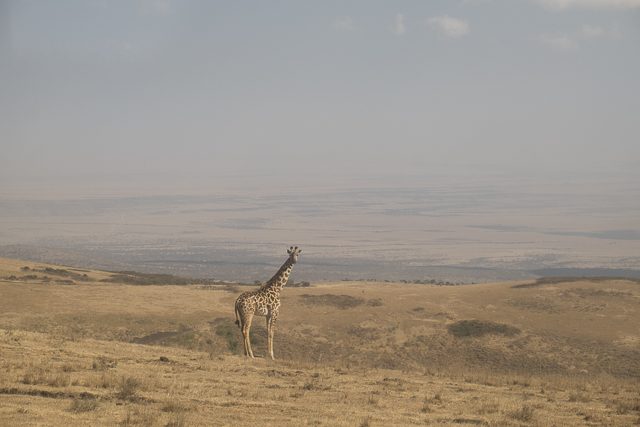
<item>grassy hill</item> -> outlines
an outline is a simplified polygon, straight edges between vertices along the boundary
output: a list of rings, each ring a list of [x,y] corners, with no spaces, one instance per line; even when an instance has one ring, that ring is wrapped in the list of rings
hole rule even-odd
[[[277,361],[242,358],[240,334],[233,322],[233,301],[245,287],[174,278],[170,276],[103,272],[0,258],[0,425],[238,425],[266,420],[267,425],[404,425],[429,423],[433,425],[629,425],[640,422],[640,283],[621,279],[591,280],[566,279],[459,286],[356,282],[325,283],[306,288],[285,288],[274,344]],[[252,344],[256,355],[265,355],[266,339],[263,318],[255,318]]]

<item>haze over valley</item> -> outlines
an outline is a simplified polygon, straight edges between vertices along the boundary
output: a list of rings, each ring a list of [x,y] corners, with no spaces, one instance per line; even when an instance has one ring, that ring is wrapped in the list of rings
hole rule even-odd
[[[194,186],[181,194],[155,188],[133,193],[77,190],[72,193],[56,195],[55,188],[45,194],[35,191],[7,192],[0,202],[0,255],[118,270],[134,270],[242,281],[264,280],[290,243],[305,246],[304,268],[296,275],[295,280],[375,279],[380,280],[438,280],[464,283],[552,275],[601,275],[638,277],[640,261],[640,231],[637,214],[640,210],[640,180],[593,177],[576,181],[526,178],[505,180],[499,176],[457,177],[434,175],[399,178],[378,186],[351,180],[352,187],[279,185],[257,189],[235,183]]]

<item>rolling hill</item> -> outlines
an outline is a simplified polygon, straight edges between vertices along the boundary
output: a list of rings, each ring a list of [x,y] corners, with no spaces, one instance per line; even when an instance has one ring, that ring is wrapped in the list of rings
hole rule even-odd
[[[130,272],[113,273],[0,258],[0,425],[233,425],[260,422],[270,425],[565,425],[628,425],[640,422],[640,282],[621,279],[561,279],[455,286],[360,282],[333,282],[284,289],[274,347],[277,361],[244,359],[239,331],[233,323],[233,302],[244,286]],[[261,318],[254,319],[252,344],[256,355],[265,355],[265,329]]]

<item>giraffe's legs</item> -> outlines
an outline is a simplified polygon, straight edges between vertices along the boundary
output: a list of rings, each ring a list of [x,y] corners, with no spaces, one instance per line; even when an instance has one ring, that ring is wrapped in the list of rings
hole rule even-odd
[[[253,314],[246,314],[243,322],[242,323],[242,332],[244,340],[245,356],[250,356],[248,357],[254,358],[254,356],[251,348],[250,337],[250,329],[252,321]]]
[[[273,340],[276,320],[278,314],[272,313],[268,315],[266,320],[267,324],[268,351],[270,356],[272,360],[275,360],[274,356],[273,347]]]

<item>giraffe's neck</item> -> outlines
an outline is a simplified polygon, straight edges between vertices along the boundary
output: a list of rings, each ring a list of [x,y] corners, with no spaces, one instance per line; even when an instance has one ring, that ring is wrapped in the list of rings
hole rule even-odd
[[[264,286],[264,288],[269,289],[274,289],[280,291],[288,281],[290,275],[293,268],[293,263],[291,259],[287,259],[277,272]]]

